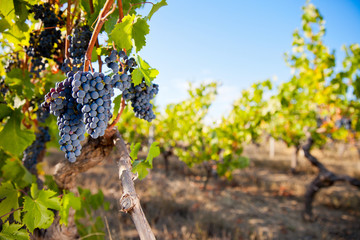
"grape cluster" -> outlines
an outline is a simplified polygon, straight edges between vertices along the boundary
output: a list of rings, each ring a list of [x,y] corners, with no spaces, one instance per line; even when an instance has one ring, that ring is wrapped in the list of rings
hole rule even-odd
[[[46,109],[45,110],[42,106],[41,108],[41,103],[37,105],[39,105],[39,107],[36,111],[37,120],[42,123],[45,123],[45,121],[49,116],[50,115],[48,110],[47,112]]]
[[[4,97],[5,97],[6,94],[9,90],[8,86],[6,85],[4,79],[0,79],[0,92],[3,98]]]
[[[57,15],[54,10],[49,3],[39,5],[33,5],[29,12],[34,14],[34,18],[37,20],[41,20],[43,24],[43,29],[40,31],[35,31],[30,34],[29,46],[25,48],[26,54],[30,57],[32,57],[31,64],[31,68],[30,72],[34,73],[38,78],[40,72],[44,70],[47,62],[46,58],[51,58],[55,54],[59,53],[59,49],[54,46],[60,46],[61,38],[61,31],[56,28],[63,25],[64,21],[61,16],[62,14],[61,10]]]
[[[352,123],[351,119],[347,118],[344,118],[344,117],[340,119],[335,122],[335,126],[338,128],[344,127],[347,130],[351,130],[352,128]]]
[[[76,157],[80,155],[81,147],[80,142],[85,139],[85,125],[82,121],[83,115],[81,111],[80,107],[72,96],[72,78],[71,74],[67,74],[70,75],[64,81],[56,83],[56,87],[51,89],[49,93],[45,97],[45,101],[42,105],[42,107],[49,109],[51,114],[55,115],[57,117],[57,121],[59,132],[60,138],[59,143],[61,146],[61,150],[65,152],[65,156],[70,162],[74,162],[76,159]]]
[[[136,67],[137,66],[135,61],[134,58],[128,58],[124,51],[120,51],[119,53],[115,50],[113,50],[109,56],[105,58],[105,62],[110,69],[112,69],[113,73],[111,85],[112,85],[116,88],[117,88],[121,91],[123,91],[130,88],[131,86],[132,79],[131,78],[131,74],[135,66]],[[117,62],[117,56],[119,56],[119,62]]]
[[[38,158],[40,154],[45,148],[45,146],[46,142],[50,141],[50,136],[47,127],[39,127],[37,132],[35,133],[36,137],[35,141],[28,147],[27,147],[23,153],[23,156],[22,161],[25,167],[29,170],[37,163]]]
[[[93,138],[97,138],[104,135],[106,130],[107,124],[111,117],[111,97],[114,96],[114,91],[112,85],[110,85],[112,79],[108,76],[104,76],[104,74],[96,72],[92,74],[89,72],[78,72],[74,74],[74,79],[72,83],[72,95],[77,103],[81,105],[81,111],[84,115],[83,119],[87,133]]]
[[[75,74],[69,71],[65,80],[56,84],[55,88],[51,89],[49,93],[45,96],[45,101],[42,106],[49,109],[50,113],[56,116],[59,130],[61,150],[65,152],[65,156],[70,162],[74,162],[81,152],[81,146],[80,142],[85,139],[85,131],[93,138],[97,138],[104,135],[108,122],[111,117],[111,98],[114,94],[113,88],[110,84],[111,78],[101,73],[96,72],[94,73],[77,71]]]
[[[73,36],[68,35],[68,39],[70,42],[70,46],[68,50],[71,57],[67,59],[65,59],[61,69],[64,72],[74,71],[75,72],[79,70],[83,70],[83,66],[85,59],[85,54],[87,50],[88,45],[92,35],[92,31],[91,31],[89,26],[88,25],[85,25],[75,28],[73,35]],[[72,61],[72,66],[71,63],[70,58],[73,60]]]
[[[113,51],[105,60],[107,64],[113,71],[112,76],[106,76],[102,73],[95,72],[69,71],[65,80],[57,83],[55,87],[45,96],[45,102],[42,103],[42,107],[49,109],[50,113],[57,117],[60,139],[61,150],[65,152],[65,156],[70,162],[74,162],[81,152],[81,146],[80,142],[85,139],[84,135],[86,131],[92,138],[97,138],[103,136],[107,127],[108,121],[112,118],[111,109],[111,99],[114,95],[114,88],[119,88],[123,93],[124,100],[130,100],[136,116],[150,122],[155,118],[150,101],[158,92],[158,85],[154,84],[147,86],[144,80],[140,85],[134,86],[131,82],[131,74],[136,64],[133,58],[129,59],[123,51],[119,52]],[[117,61],[119,55],[119,63]]]
[[[7,62],[4,68],[5,68],[5,72],[7,73],[11,71],[12,69],[16,68],[20,68],[21,64],[21,62],[20,62],[18,53],[15,55],[11,55],[10,59]]]
[[[125,100],[129,100],[131,101],[131,105],[135,114],[135,116],[141,119],[143,119],[149,122],[151,122],[156,117],[152,109],[154,107],[153,106],[150,102],[151,98],[152,100],[158,92],[159,91],[159,87],[157,84],[153,84],[149,86],[144,81],[140,84],[136,86],[135,87],[133,83],[129,89],[123,91],[123,96]]]

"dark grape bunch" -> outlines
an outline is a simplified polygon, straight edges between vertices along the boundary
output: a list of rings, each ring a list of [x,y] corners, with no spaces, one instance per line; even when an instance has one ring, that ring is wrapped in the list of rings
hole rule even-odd
[[[60,137],[59,144],[61,145],[60,149],[65,152],[65,156],[70,162],[74,162],[81,152],[81,148],[80,141],[85,140],[85,125],[82,120],[83,119],[83,115],[81,111],[81,105],[78,104],[72,96],[72,77],[70,73],[68,78],[63,81],[56,83],[56,87],[51,89],[49,93],[45,97],[45,102],[42,103],[42,107],[49,109],[51,114],[55,115],[57,117],[57,121],[59,132]]]
[[[34,18],[41,21],[43,25],[41,31],[35,31],[30,34],[29,46],[25,48],[26,54],[30,57],[32,57],[31,62],[31,68],[30,72],[34,73],[38,78],[40,72],[44,70],[47,62],[46,58],[52,58],[53,55],[57,55],[59,51],[55,46],[59,46],[61,42],[61,31],[57,28],[64,25],[64,21],[61,16],[62,12],[60,11],[57,15],[54,10],[49,3],[45,3],[40,5],[33,5],[29,12],[34,14]],[[54,56],[53,59],[57,59]]]
[[[35,133],[36,137],[35,141],[28,147],[27,147],[23,153],[23,156],[22,161],[25,167],[29,170],[31,170],[33,166],[37,163],[38,158],[41,153],[45,148],[45,146],[46,142],[50,141],[50,136],[47,127],[39,127],[37,132]]]
[[[116,88],[117,88],[121,91],[123,91],[130,88],[131,86],[132,79],[131,78],[131,74],[133,70],[137,65],[134,58],[128,58],[124,51],[120,51],[119,53],[115,50],[113,50],[109,56],[105,58],[105,62],[109,68],[113,71],[114,75],[112,76],[112,80],[111,84]],[[119,62],[117,62],[117,56],[119,56]]]
[[[152,109],[153,105],[149,102],[158,94],[159,86],[155,84],[148,86],[143,79],[142,83],[136,86],[132,83],[131,73],[132,73],[137,64],[134,58],[128,58],[124,51],[117,52],[116,50],[113,50],[109,56],[104,59],[108,67],[112,69],[113,73],[112,80],[111,84],[116,88],[123,92],[123,96],[125,100],[130,100],[136,117],[143,119],[150,122],[156,117]],[[119,65],[117,62],[117,56],[119,56]]]
[[[4,79],[0,79],[0,92],[2,96],[2,97],[6,97],[5,96],[9,89],[7,85],[5,83]]]
[[[129,100],[131,101],[131,105],[135,114],[135,116],[141,119],[143,119],[149,122],[151,122],[156,117],[152,110],[153,106],[150,102],[151,98],[152,100],[158,92],[159,91],[159,87],[157,84],[153,84],[149,86],[146,84],[144,80],[143,81],[140,85],[134,86],[134,84],[131,84],[131,87],[123,92],[123,96],[125,100]]]
[[[15,55],[11,55],[10,59],[6,62],[6,64],[4,68],[5,68],[5,72],[7,73],[11,71],[12,69],[16,68],[20,68],[21,64],[21,60],[20,62],[18,52],[15,57]]]
[[[70,46],[68,50],[70,55],[70,58],[65,59],[63,64],[62,65],[61,70],[66,73],[70,71],[74,71],[75,72],[79,70],[83,71],[83,66],[85,59],[85,54],[87,50],[88,45],[92,35],[92,31],[91,31],[89,26],[88,25],[84,25],[82,26],[76,27],[74,30],[73,36],[68,35],[68,39],[70,42]],[[72,59],[72,63],[71,65],[71,61]]]
[[[65,80],[56,84],[55,88],[52,88],[49,93],[45,95],[45,100],[42,104],[42,107],[49,110],[51,114],[56,116],[59,130],[61,150],[65,152],[65,156],[70,162],[74,162],[81,152],[81,146],[80,142],[85,139],[84,135],[86,131],[91,137],[95,139],[104,135],[109,121],[112,117],[111,110],[111,99],[114,95],[114,88],[119,88],[123,93],[124,100],[130,100],[136,117],[144,119],[150,122],[155,118],[150,101],[158,92],[158,85],[154,84],[147,86],[144,80],[140,85],[134,86],[131,82],[131,74],[134,68],[137,64],[133,58],[129,59],[123,51],[120,52],[112,51],[109,57],[105,59],[109,67],[113,68],[114,74],[111,76],[107,76],[102,73],[97,72],[69,71]]]
[[[93,138],[97,138],[104,135],[106,130],[107,124],[111,117],[111,97],[114,96],[114,91],[112,85],[110,85],[111,80],[109,76],[104,76],[104,74],[96,72],[92,74],[93,73],[87,72],[77,72],[73,75],[72,90],[72,96],[81,107],[81,111],[84,115],[83,121],[85,124],[86,132]]]
[[[335,122],[335,126],[338,128],[344,127],[347,130],[351,130],[352,128],[352,123],[351,119],[343,117],[343,118],[340,119]]]

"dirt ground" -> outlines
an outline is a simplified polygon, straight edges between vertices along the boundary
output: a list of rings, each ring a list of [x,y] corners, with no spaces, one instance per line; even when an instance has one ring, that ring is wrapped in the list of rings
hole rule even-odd
[[[166,175],[161,157],[155,159],[154,166],[147,178],[141,181],[136,181],[137,192],[141,200],[142,206],[157,239],[217,239],[221,240],[234,239],[302,239],[306,240],[321,239],[360,239],[360,191],[356,188],[343,183],[320,191],[314,202],[314,213],[318,218],[313,222],[307,222],[302,219],[301,215],[303,208],[303,196],[307,186],[315,176],[316,170],[300,155],[299,173],[295,175],[289,173],[292,150],[277,142],[276,147],[275,159],[269,159],[267,145],[258,147],[254,146],[246,147],[244,153],[251,158],[251,163],[248,168],[236,171],[231,181],[215,176],[211,179],[204,192],[203,187],[205,172],[201,167],[190,169],[175,158],[171,158],[169,176]],[[95,193],[101,189],[110,205],[110,211],[102,211],[96,213],[108,221],[109,230],[105,239],[138,239],[137,233],[129,216],[119,211],[118,199],[122,196],[115,162],[108,162],[94,168],[78,177],[78,183],[81,187],[90,189]],[[348,148],[339,157],[335,147],[330,146],[329,149],[313,151],[315,155],[330,169],[337,173],[360,177],[360,160],[354,149]],[[53,153],[46,158],[49,174],[59,155]]]

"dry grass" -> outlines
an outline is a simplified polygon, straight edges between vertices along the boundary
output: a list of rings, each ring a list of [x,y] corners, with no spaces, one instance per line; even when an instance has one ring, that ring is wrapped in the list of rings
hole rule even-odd
[[[244,153],[252,158],[250,168],[236,171],[233,181],[228,181],[222,178],[211,179],[206,191],[202,190],[205,174],[201,168],[189,169],[175,158],[171,158],[170,164],[171,168],[169,176],[165,174],[161,158],[156,159],[154,168],[145,180],[136,182],[137,191],[140,197],[143,208],[157,239],[217,239],[221,240],[236,239],[360,239],[360,191],[345,184],[335,186],[320,192],[314,203],[314,212],[318,217],[317,221],[312,223],[304,222],[301,217],[303,206],[302,198],[306,186],[314,177],[315,170],[301,156],[300,161],[300,173],[296,175],[289,174],[291,150],[277,142],[277,152],[274,160],[269,160],[267,149],[263,146],[258,149],[254,146],[247,147]],[[118,173],[114,163],[108,163],[96,167],[78,177],[78,184],[85,188],[89,188],[95,192],[99,189],[103,191],[106,198],[110,203],[110,211],[101,213],[102,217],[107,219],[111,233],[112,239],[138,239],[137,233],[129,217],[119,211],[118,199],[121,195]],[[325,165],[335,171],[349,174],[353,176],[359,173],[359,160],[352,155],[348,158],[341,158],[341,161],[324,150],[315,152],[316,156],[324,160]],[[55,163],[51,154],[48,158],[49,167]]]

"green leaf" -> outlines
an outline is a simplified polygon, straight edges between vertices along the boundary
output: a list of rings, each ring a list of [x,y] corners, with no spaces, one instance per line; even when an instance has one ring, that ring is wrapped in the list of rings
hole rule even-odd
[[[120,108],[122,95],[118,95],[118,96],[114,98],[113,102],[114,104],[114,108],[113,112],[114,114],[114,118],[116,118],[116,116]]]
[[[23,211],[27,212],[23,215],[23,223],[27,226],[28,230],[32,233],[35,228],[49,228],[52,223],[54,219],[54,213],[48,209],[60,210],[60,201],[58,197],[54,196],[57,193],[50,190],[40,190],[37,198],[33,199],[28,196],[24,196],[24,207]]]
[[[14,19],[15,19],[15,11],[14,4],[13,0],[0,0],[0,7],[1,5],[0,11],[5,17],[5,18],[9,20]]]
[[[49,175],[45,175],[45,180],[44,185],[48,187],[47,188],[56,192],[59,193],[59,189],[58,186],[55,181],[53,177],[54,176]]]
[[[129,16],[125,16],[122,20],[122,22],[116,24],[115,27],[109,36],[111,40],[115,42],[117,49],[124,49],[128,50],[132,48],[132,25],[135,18],[135,15],[127,15]]]
[[[79,210],[81,207],[81,201],[79,197],[75,197],[74,193],[73,192],[69,192],[69,193],[64,194],[61,201],[61,208],[59,212],[60,216],[60,224],[65,224],[67,227],[68,223],[68,219],[70,207],[71,207],[76,210]]]
[[[144,79],[147,85],[150,85],[151,83],[156,77],[159,73],[158,70],[155,69],[150,67],[150,65],[138,55],[137,58],[137,63],[139,67],[134,70],[132,74],[132,76],[133,82],[135,86],[141,83],[144,77]]]
[[[0,121],[4,120],[2,119],[10,115],[12,111],[10,107],[5,104],[1,103],[0,106]]]
[[[13,186],[10,182],[3,182],[1,186],[0,187],[0,199],[4,199],[0,202],[0,216],[2,216],[16,209],[19,208],[18,199],[18,191]],[[14,219],[14,220],[19,222],[20,220],[20,211],[16,211],[13,213]],[[1,218],[1,220],[4,221],[11,215],[7,215]]]
[[[148,174],[148,170],[146,169],[151,168],[151,167],[148,162],[144,162],[143,160],[137,160],[133,162],[133,165],[132,172],[136,173],[137,171],[139,180],[141,180],[145,178]]]
[[[115,26],[117,23],[118,18],[119,18],[118,14],[114,14],[114,12],[107,20],[104,25],[104,28],[107,34],[110,34],[113,30]]]
[[[21,129],[21,119],[22,115],[18,109],[12,113],[9,119],[3,129],[0,133],[0,147],[4,149],[5,151],[10,153],[16,156],[20,155],[26,148],[28,146],[35,140],[35,135],[32,131],[26,130]]]
[[[0,32],[3,32],[11,27],[11,26],[7,20],[5,19],[0,19]]]
[[[20,0],[14,0],[15,14],[19,17],[17,21],[17,25],[20,22],[25,23],[25,20],[27,20],[29,13],[29,12],[26,7],[26,3],[24,1]],[[27,29],[29,28],[27,24],[25,24],[27,28]],[[27,30],[23,30],[26,31],[28,31]]]
[[[141,146],[141,143],[136,143],[135,146],[133,142],[130,147],[130,156],[134,162],[138,157],[137,156]]]
[[[157,12],[161,7],[166,6],[168,5],[166,1],[167,0],[163,0],[153,5],[152,8],[149,13],[147,17],[150,21],[151,19],[151,18],[155,12]]]
[[[38,187],[37,183],[32,183],[30,190],[31,194],[31,195],[33,198],[37,198],[39,193]]]
[[[146,20],[141,18],[138,18],[134,24],[133,23],[132,37],[134,40],[135,45],[136,49],[136,52],[140,51],[146,44],[146,40],[145,35],[147,35],[149,32],[149,26]]]
[[[33,97],[34,92],[34,86],[31,82],[29,76],[29,72],[25,71],[24,73],[20,68],[15,68],[10,71],[7,75],[5,79],[5,81],[11,88],[15,89],[18,95],[20,96],[25,95],[23,96],[29,99]]]
[[[0,240],[15,240],[13,239],[20,240],[26,240],[30,239],[29,233],[25,230],[27,229],[19,229],[24,225],[20,224],[16,224],[14,223],[10,225],[9,224],[8,222],[7,222],[2,225],[2,230],[0,233]]]
[[[15,183],[21,188],[28,186],[32,183],[32,177],[31,173],[27,170],[21,162],[20,160],[16,159],[12,159],[8,158],[10,159],[6,159],[4,166],[1,168],[2,176],[4,179],[9,180]]]
[[[154,158],[160,155],[160,152],[159,143],[155,142],[153,142],[150,147],[148,155],[146,159],[147,163],[148,161],[151,167],[153,166],[153,162],[152,162]]]

